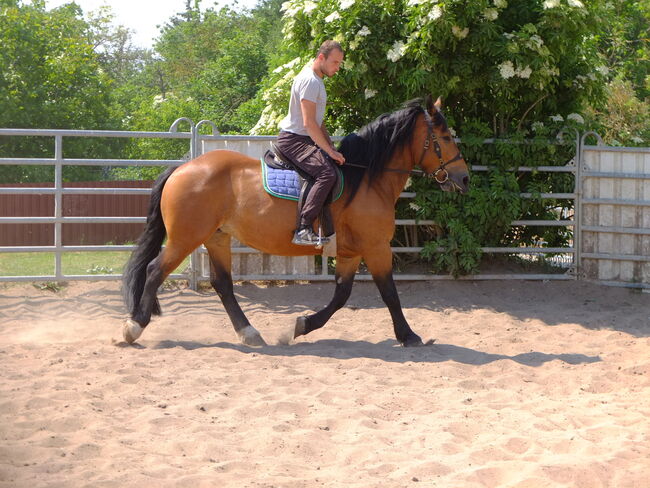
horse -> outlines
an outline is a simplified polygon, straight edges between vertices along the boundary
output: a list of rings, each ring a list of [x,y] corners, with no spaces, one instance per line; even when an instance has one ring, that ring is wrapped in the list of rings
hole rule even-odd
[[[124,270],[123,291],[126,306],[130,315],[122,329],[124,340],[130,344],[137,340],[153,316],[162,313],[156,292],[165,279],[194,250],[202,244],[207,248],[210,265],[210,283],[219,297],[241,343],[248,346],[266,346],[260,333],[250,323],[240,307],[233,292],[231,269],[231,238],[265,253],[286,256],[317,255],[323,253],[321,248],[291,244],[295,228],[296,202],[271,196],[262,189],[260,160],[232,151],[215,149],[163,173],[153,185],[145,228]],[[402,346],[420,346],[423,340],[412,330],[404,316],[392,273],[392,253],[390,244],[395,228],[395,205],[410,176],[417,173],[429,177],[444,191],[467,192],[469,183],[468,167],[451,134],[441,110],[440,98],[434,103],[431,96],[406,103],[400,110],[385,114],[342,140],[338,149],[347,159],[341,167],[345,183],[343,196],[330,205],[336,235],[336,262],[334,295],[328,304],[318,312],[297,318],[293,330],[293,339],[320,328],[347,302],[359,264],[363,259],[391,315],[396,339]]]

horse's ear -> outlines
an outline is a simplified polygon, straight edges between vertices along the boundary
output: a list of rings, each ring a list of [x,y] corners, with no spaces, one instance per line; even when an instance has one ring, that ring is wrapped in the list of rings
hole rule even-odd
[[[441,111],[442,107],[442,100],[439,96],[434,104],[435,108],[439,111]]]

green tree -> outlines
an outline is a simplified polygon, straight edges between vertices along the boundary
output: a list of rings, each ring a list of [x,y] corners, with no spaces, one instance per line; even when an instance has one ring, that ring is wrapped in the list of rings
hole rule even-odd
[[[68,4],[48,12],[42,0],[26,4],[16,0],[3,0],[0,4],[0,37],[2,44],[0,57],[0,126],[20,128],[89,129],[115,128],[119,123],[110,116],[110,94],[111,80],[100,68],[98,57],[89,41],[87,24],[81,17],[81,10],[74,4]],[[53,138],[32,138],[16,137],[0,140],[0,152],[6,157],[52,157],[54,149]],[[111,143],[102,146],[80,138],[65,140],[64,153],[65,157],[102,157],[111,152]],[[5,166],[0,177],[3,181],[52,180],[52,169],[33,166]],[[64,174],[69,179],[79,179],[94,172],[88,169],[70,169]]]
[[[607,19],[599,36],[599,49],[605,54],[608,83],[603,100],[593,104],[588,111],[591,127],[601,134],[606,144],[633,146],[647,145],[650,140],[650,1],[617,0],[606,3],[605,8]]]
[[[161,64],[165,78],[173,95],[179,98],[192,98],[201,108],[200,118],[213,120],[222,132],[242,132],[251,128],[250,105],[244,111],[238,111],[240,106],[250,100],[258,91],[261,80],[268,70],[267,63],[269,40],[275,38],[267,30],[272,18],[270,6],[262,6],[252,14],[246,11],[239,12],[227,7],[219,10],[208,9],[202,13],[198,8],[199,1],[193,5],[188,4],[188,11],[170,20],[163,28],[156,48],[162,60]]]
[[[284,63],[274,70],[265,85],[264,100],[268,106],[256,129],[256,133],[274,133],[286,109],[290,83],[295,75],[313,56],[319,44],[328,37],[339,40],[346,51],[345,67],[328,84],[330,124],[344,132],[352,131],[383,112],[394,109],[405,100],[429,93],[444,96],[448,116],[461,134],[464,124],[478,121],[489,127],[492,135],[501,137],[532,126],[535,121],[546,122],[549,115],[566,115],[580,110],[588,100],[601,95],[605,79],[604,60],[598,50],[597,34],[603,9],[601,0],[585,3],[575,0],[452,0],[437,2],[425,0],[383,1],[326,0],[319,2],[295,0],[284,3]]]
[[[349,133],[384,112],[395,110],[406,100],[428,94],[443,96],[447,118],[463,141],[462,150],[468,163],[491,166],[489,173],[474,173],[469,196],[444,194],[426,180],[412,183],[418,195],[412,206],[398,208],[400,217],[432,219],[438,224],[438,232],[428,237],[424,255],[432,259],[436,268],[456,275],[476,271],[480,261],[480,247],[545,243],[558,246],[571,238],[567,230],[555,228],[512,228],[513,219],[552,219],[566,211],[571,202],[520,198],[520,193],[571,192],[571,179],[532,172],[520,174],[512,167],[565,165],[575,149],[569,145],[548,144],[565,123],[575,129],[584,119],[579,114],[591,100],[602,100],[607,76],[604,58],[598,50],[598,35],[607,12],[603,1],[557,0],[405,0],[399,1],[357,0],[291,0],[284,4],[284,27],[283,58],[269,75],[261,98],[266,106],[253,132],[274,134],[286,112],[291,82],[300,69],[310,62],[321,42],[328,38],[340,41],[346,53],[345,67],[328,82],[328,125],[341,134]],[[508,138],[489,146],[482,144],[486,137]],[[524,136],[534,137],[533,143],[524,143]]]
[[[614,0],[606,3],[604,7],[607,19],[599,36],[599,48],[604,54],[611,79],[627,80],[632,84],[638,99],[643,100],[650,96],[650,2],[634,0]]]

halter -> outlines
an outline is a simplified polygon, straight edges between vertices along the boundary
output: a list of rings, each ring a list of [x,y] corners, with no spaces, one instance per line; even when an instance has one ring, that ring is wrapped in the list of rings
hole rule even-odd
[[[426,154],[430,147],[431,141],[433,144],[434,150],[440,162],[438,169],[433,173],[427,173],[423,170],[414,169],[409,171],[403,170],[398,170],[386,169],[389,171],[395,171],[406,172],[412,175],[425,176],[429,178],[433,178],[438,184],[443,184],[449,180],[449,174],[445,167],[454,162],[463,158],[460,151],[450,160],[445,162],[442,155],[442,150],[438,140],[433,130],[434,125],[431,117],[426,108],[423,112],[427,125],[427,137],[425,141],[422,153],[416,166],[420,166]],[[445,172],[442,178],[438,177],[441,172]]]
[[[432,118],[425,108],[423,111],[427,127],[427,137],[425,140],[423,150],[418,162],[415,166],[420,166],[424,158],[432,143],[435,152],[441,164],[436,171],[432,173],[428,173],[421,169],[406,170],[394,168],[384,168],[383,171],[407,174],[414,176],[423,176],[434,179],[439,184],[443,184],[449,180],[449,174],[445,166],[464,158],[460,152],[450,160],[445,162],[442,155],[442,149],[433,129],[434,125]],[[368,168],[365,166],[346,162],[345,165],[363,168]],[[441,172],[445,172],[442,177],[438,176]]]

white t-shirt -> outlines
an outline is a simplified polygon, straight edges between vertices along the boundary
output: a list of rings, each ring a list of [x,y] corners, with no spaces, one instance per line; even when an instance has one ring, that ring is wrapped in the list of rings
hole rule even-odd
[[[316,123],[320,126],[322,125],[326,106],[327,97],[323,80],[315,74],[310,64],[302,70],[296,77],[293,82],[291,90],[289,108],[289,114],[280,122],[280,129],[292,133],[306,136],[308,133],[304,125],[301,107],[301,100],[307,100],[316,103]]]

